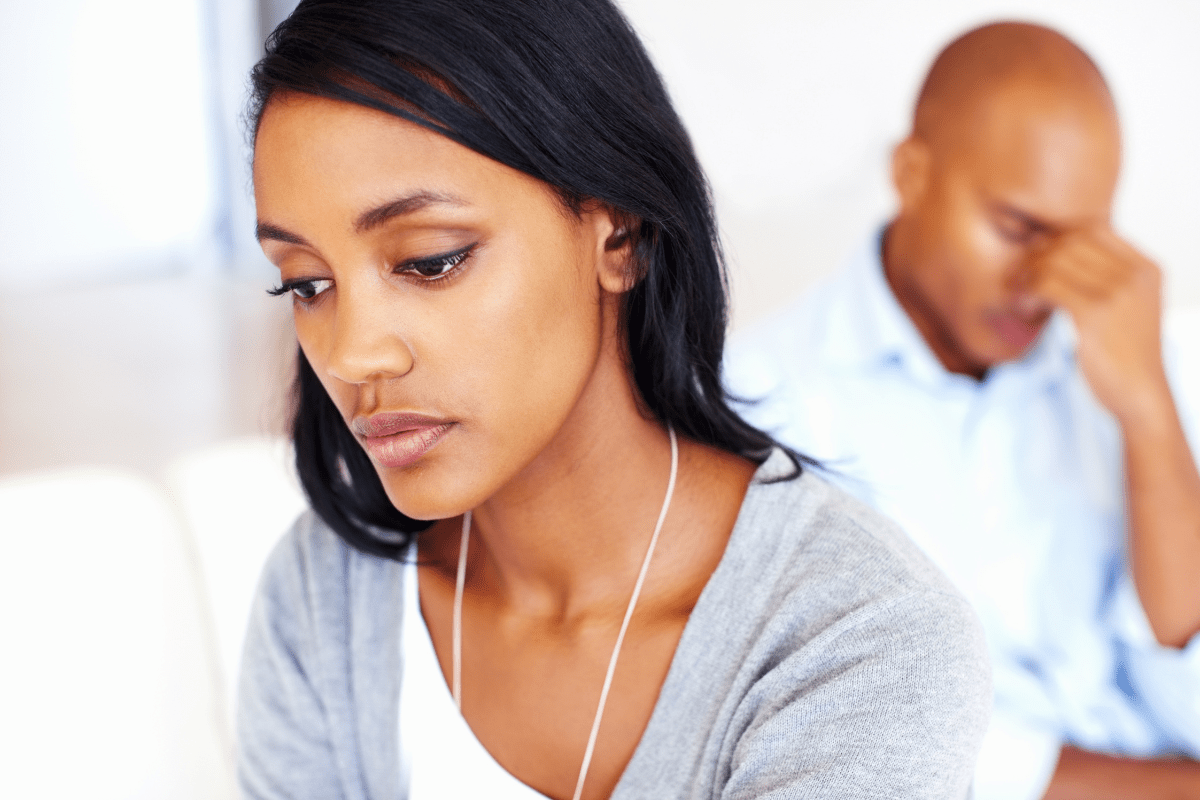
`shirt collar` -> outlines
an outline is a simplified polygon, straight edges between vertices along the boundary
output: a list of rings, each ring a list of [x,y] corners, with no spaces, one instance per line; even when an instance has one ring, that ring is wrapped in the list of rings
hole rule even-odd
[[[882,243],[886,226],[882,226],[856,252],[844,276],[843,291],[834,302],[845,304],[844,313],[834,315],[831,321],[834,329],[825,355],[834,363],[860,368],[898,367],[918,379],[929,383],[964,382],[974,385],[974,380],[947,372],[894,295],[885,277],[882,261]],[[1060,311],[1055,313],[1036,343],[1022,359],[999,365],[990,372],[987,384],[1000,375],[1019,374],[1042,385],[1060,381],[1074,369],[1075,332],[1068,316]]]
[[[842,290],[834,302],[844,307],[832,315],[834,329],[827,352],[831,361],[855,368],[886,366],[900,364],[927,372],[934,366],[940,367],[924,340],[894,296],[884,274],[882,262],[882,247],[884,228],[880,228],[854,255],[842,279]]]

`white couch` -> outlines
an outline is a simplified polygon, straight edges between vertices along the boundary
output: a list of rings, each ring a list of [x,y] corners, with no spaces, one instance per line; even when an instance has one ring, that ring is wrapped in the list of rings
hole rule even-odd
[[[242,438],[188,454],[171,465],[161,483],[117,468],[77,468],[0,479],[0,631],[4,644],[0,674],[0,797],[108,800],[230,800],[235,797],[232,712],[241,641],[258,572],[270,548],[304,506],[285,441]],[[1193,420],[1200,424],[1200,308],[1170,313],[1167,329],[1177,357],[1177,391]]]
[[[0,480],[0,629],[4,643],[0,677],[0,798],[111,800],[232,800],[235,796],[232,715],[239,650],[258,573],[270,548],[305,504],[292,474],[286,442],[266,439],[234,440],[184,456],[171,466],[163,483],[154,483],[133,472],[109,468],[80,468],[27,474]]]

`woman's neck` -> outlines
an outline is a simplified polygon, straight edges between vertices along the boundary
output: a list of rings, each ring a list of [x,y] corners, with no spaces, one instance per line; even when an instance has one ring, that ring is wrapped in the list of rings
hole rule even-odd
[[[568,617],[596,608],[624,604],[643,558],[666,493],[671,462],[668,434],[657,422],[645,419],[639,412],[628,374],[615,354],[601,355],[597,368],[569,417],[548,446],[508,484],[473,511],[469,567],[479,585],[490,586],[508,603],[517,604],[534,613]]]

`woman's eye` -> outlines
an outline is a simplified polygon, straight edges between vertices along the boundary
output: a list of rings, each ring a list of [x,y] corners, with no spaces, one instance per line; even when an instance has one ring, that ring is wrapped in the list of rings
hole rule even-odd
[[[448,274],[455,268],[467,260],[475,246],[475,244],[461,250],[429,258],[408,261],[401,264],[395,269],[397,273],[415,273],[423,278],[436,280]]]
[[[302,302],[310,302],[333,285],[333,281],[328,279],[302,279],[298,280],[286,281],[278,287],[268,290],[269,295],[276,296],[291,292],[294,298]]]

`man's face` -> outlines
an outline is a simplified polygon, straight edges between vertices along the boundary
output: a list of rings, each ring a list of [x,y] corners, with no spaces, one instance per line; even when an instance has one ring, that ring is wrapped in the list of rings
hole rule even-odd
[[[945,137],[933,144],[911,140],[903,146],[925,149],[918,161],[923,174],[907,192],[901,187],[902,210],[898,221],[906,227],[903,263],[889,263],[888,275],[898,298],[941,360],[951,371],[980,376],[992,365],[1020,357],[1036,341],[1053,308],[1022,291],[1031,257],[1053,245],[1060,234],[1108,222],[1119,165],[1119,139],[1110,117],[1070,107],[1034,89],[1022,88],[1000,93],[960,126],[961,135]]]

